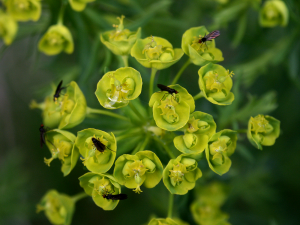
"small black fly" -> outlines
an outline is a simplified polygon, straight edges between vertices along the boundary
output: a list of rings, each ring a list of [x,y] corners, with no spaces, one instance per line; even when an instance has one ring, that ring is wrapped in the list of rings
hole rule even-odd
[[[177,94],[179,92],[176,90],[161,84],[157,84],[157,87],[162,91],[166,91],[174,97],[173,94]],[[165,95],[161,98],[163,99]]]
[[[106,146],[99,140],[98,139],[93,137],[92,140],[93,143],[95,147],[98,151],[102,153],[104,152],[106,148],[112,151],[114,151],[110,149]]]
[[[44,143],[45,145],[46,143],[45,138],[46,130],[47,129],[45,129],[43,124],[41,124],[39,129],[40,135],[40,144],[42,148]]]
[[[202,38],[199,39],[198,43],[205,43],[206,47],[207,47],[206,41],[207,43],[207,41],[211,41],[219,36],[220,36],[220,31],[216,30],[214,31],[213,31],[210,33],[206,35]]]
[[[56,101],[60,96],[61,91],[64,89],[66,89],[66,87],[62,87],[63,80],[61,80],[61,81],[58,85],[54,95],[53,97],[55,98],[53,99],[55,103]]]
[[[108,200],[123,200],[127,199],[127,194],[119,194],[115,195],[111,194],[103,194],[102,196]]]

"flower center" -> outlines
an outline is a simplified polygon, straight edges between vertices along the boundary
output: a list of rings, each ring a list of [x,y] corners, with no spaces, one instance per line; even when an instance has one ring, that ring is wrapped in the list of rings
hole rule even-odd
[[[27,1],[29,0],[16,0],[14,3],[15,9],[18,11],[24,11],[28,9],[29,9],[30,5],[31,4]]]
[[[179,121],[179,116],[176,112],[176,107],[178,104],[178,103],[174,98],[172,95],[169,95],[165,100],[161,100],[161,104],[156,108],[160,108],[162,111],[162,113],[160,115],[169,123],[174,123],[178,121]]]
[[[180,163],[176,164],[176,165],[174,164],[173,166],[173,170],[169,170],[170,173],[169,176],[171,178],[171,182],[173,186],[177,186],[178,185],[182,183],[180,182],[182,182],[184,178],[184,174],[188,173],[187,169],[186,171],[186,166]]]
[[[259,115],[253,118],[252,116],[250,119],[251,127],[251,131],[254,132],[256,133],[254,134],[263,133],[267,133],[273,130],[273,127],[270,125],[268,119],[267,121],[263,115]]]
[[[224,89],[226,89],[226,88],[224,84],[227,78],[233,77],[231,76],[234,75],[233,72],[229,72],[227,69],[227,75],[221,75],[214,71],[209,71],[204,77],[206,88],[206,89],[211,91],[214,92],[220,92]]]
[[[109,36],[109,38],[115,41],[118,41],[127,40],[130,35],[131,32],[127,29],[124,29],[123,21],[125,17],[123,14],[121,17],[117,17],[117,18],[120,22],[119,25],[112,24],[114,25],[112,26],[116,28],[116,30],[111,32]]]
[[[57,158],[64,162],[66,157],[67,157],[71,154],[72,148],[73,147],[71,143],[66,141],[61,141],[58,139],[54,139],[53,147],[51,150],[52,157],[49,159],[44,158],[44,162],[49,166],[52,161]]]
[[[63,44],[65,40],[60,34],[54,31],[47,34],[47,41],[49,45],[54,46],[58,46]]]

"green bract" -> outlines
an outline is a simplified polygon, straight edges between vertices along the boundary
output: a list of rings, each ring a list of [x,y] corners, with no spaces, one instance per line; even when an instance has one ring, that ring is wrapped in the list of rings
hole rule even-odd
[[[150,68],[154,68],[160,70],[164,69],[169,67],[178,61],[183,56],[183,52],[180,48],[173,49],[173,46],[166,39],[158,37],[149,37],[144,39],[140,39],[136,41],[131,50],[131,56],[135,58],[141,64],[145,67]]]
[[[194,65],[202,66],[210,62],[215,63],[225,60],[222,56],[222,52],[219,49],[215,48],[215,40],[209,41],[205,43],[199,43],[199,40],[209,33],[204,26],[199,26],[201,27],[197,27],[191,28],[184,33],[182,39],[182,44],[181,46],[185,54],[189,56],[192,63],[196,64]]]
[[[120,25],[114,25],[116,28],[116,30],[112,30],[104,32],[105,33],[100,34],[100,39],[103,44],[115,54],[118,55],[126,55],[130,54],[131,49],[136,40],[140,38],[141,34],[141,28],[138,28],[138,30],[133,32],[127,29],[124,29],[123,20],[126,17],[122,16],[120,17],[122,18],[118,17],[116,18],[120,21]]]
[[[183,195],[187,193],[187,192],[195,187],[195,183],[197,179],[198,179],[202,176],[202,172],[201,171],[198,167],[196,156],[193,154],[182,154],[175,159],[171,159],[168,164],[165,168],[163,172],[163,181],[167,189],[173,194]]]
[[[273,27],[278,25],[282,26],[286,26],[288,23],[289,16],[289,12],[285,2],[284,2],[280,0],[268,0],[270,1],[265,1],[264,6],[261,8],[259,18],[260,25],[264,27]]]
[[[76,136],[70,132],[57,129],[54,129],[46,132],[46,144],[50,151],[52,156],[50,159],[44,159],[45,162],[49,167],[52,160],[57,158],[61,160],[62,165],[61,170],[65,176],[69,174],[76,164],[78,160],[79,156],[79,152],[77,146],[76,148],[75,142]]]
[[[133,190],[137,193],[142,192],[140,188],[141,185],[144,184],[146,188],[153,188],[158,184],[162,177],[163,167],[161,162],[154,152],[146,150],[138,152],[134,155],[125,154],[121,156],[116,160],[115,165],[114,172],[114,176],[118,182],[122,185],[126,186],[128,188],[136,188]]]
[[[220,65],[210,63],[200,68],[198,72],[199,76],[199,85],[202,92],[205,98],[209,101],[215,104],[220,105],[230,105],[234,99],[234,94],[230,91],[232,87],[232,80],[231,78],[234,72],[230,72]]]
[[[68,129],[73,127],[81,123],[84,119],[85,118],[87,105],[86,104],[86,100],[83,94],[78,86],[76,82],[73,81],[68,85],[67,86],[65,95],[61,95],[62,100],[58,99],[58,102],[59,108],[57,109],[61,111],[62,117],[59,125],[59,129]]]
[[[74,48],[73,39],[71,34],[67,27],[63,25],[59,24],[58,25],[54,25],[50,26],[46,33],[44,35],[39,42],[38,46],[39,50],[48,55],[54,55],[58,54],[63,51],[69,54],[73,52]]]
[[[115,70],[117,71],[112,71],[105,74],[103,76],[99,81],[97,85],[97,90],[94,92],[98,100],[103,107],[109,109],[115,109],[123,107],[128,105],[129,101],[135,99],[140,95],[142,88],[142,79],[140,73],[136,70],[130,67],[125,67]]]
[[[179,219],[175,219],[167,218],[166,219],[160,218],[154,218],[147,224],[150,225],[188,225],[188,223],[184,222]]]
[[[4,3],[7,7],[7,11],[15,20],[20,21],[26,21],[31,20],[36,21],[40,18],[41,12],[41,5],[40,0],[5,0]]]
[[[3,38],[4,42],[6,45],[10,45],[15,37],[16,34],[18,29],[18,25],[11,15],[4,13],[1,9],[0,12],[0,37]]]
[[[279,137],[280,131],[280,121],[276,119],[273,117],[266,115],[257,115],[255,118],[251,117],[248,123],[248,129],[247,136],[252,145],[261,150],[262,150],[262,146],[270,146],[274,144],[276,139]]]
[[[212,116],[208,114],[201,112],[197,111],[193,113],[190,116],[189,120],[183,129],[184,129],[186,134],[175,137],[173,141],[176,148],[180,151],[184,153],[189,153],[198,154],[204,151],[211,136],[215,133],[216,129],[216,125],[214,121]]]
[[[209,205],[217,207],[221,207],[227,198],[228,192],[227,187],[223,184],[219,182],[213,182],[208,185],[202,186],[199,188],[198,188],[196,192],[199,197],[199,201],[207,203]]]
[[[81,11],[85,9],[87,3],[95,1],[96,0],[68,0],[73,10],[77,11]]]
[[[72,223],[71,222],[75,207],[75,203],[71,197],[67,195],[58,193],[56,190],[49,190],[42,199],[40,203],[37,206],[37,212],[43,211],[44,210],[47,217],[52,224],[68,225]]]
[[[231,166],[231,161],[229,157],[231,155],[234,153],[236,147],[237,137],[236,131],[225,129],[215,134],[211,137],[205,150],[207,160],[210,168],[216,173],[220,175],[222,175],[227,172]]]
[[[153,108],[153,116],[157,126],[161,128],[166,130],[171,131],[177,130],[183,127],[188,122],[190,113],[195,110],[195,103],[193,97],[188,93],[186,89],[177,84],[173,85],[167,86],[174,89],[179,93],[171,95],[164,91],[154,93],[151,97],[149,102],[149,106]]]
[[[91,128],[90,128],[77,132],[77,137],[75,142],[79,150],[80,154],[84,157],[83,162],[87,169],[92,172],[99,173],[103,173],[108,171],[112,166],[116,157],[117,145],[115,137],[113,133],[109,134],[103,131]],[[105,147],[105,151],[101,152],[97,149],[92,140],[92,138],[98,139]]]
[[[88,195],[92,196],[93,200],[97,206],[101,207],[104,210],[112,210],[116,207],[119,202],[119,200],[109,200],[103,197],[103,195],[110,194],[116,195],[121,193],[121,188],[114,177],[108,174],[95,173],[89,172],[80,177],[79,176],[80,185]]]

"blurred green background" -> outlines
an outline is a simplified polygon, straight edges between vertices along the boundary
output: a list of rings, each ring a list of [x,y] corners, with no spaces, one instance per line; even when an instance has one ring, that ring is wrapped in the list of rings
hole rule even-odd
[[[83,12],[75,12],[67,5],[64,22],[74,37],[75,49],[72,55],[62,54],[50,57],[39,52],[37,48],[38,41],[50,25],[56,23],[61,1],[43,0],[42,17],[36,22],[19,23],[19,29],[16,40],[8,47],[1,42],[0,81],[0,149],[0,224],[50,224],[43,213],[35,214],[35,206],[48,189],[54,189],[72,196],[82,191],[77,178],[86,172],[80,162],[65,179],[60,171],[60,163],[57,159],[47,168],[42,159],[50,156],[48,149],[39,147],[39,127],[42,122],[40,110],[29,110],[29,104],[32,99],[42,101],[51,90],[51,84],[55,86],[62,78],[66,84],[73,79],[77,82],[85,95],[90,107],[101,108],[94,94],[97,83],[106,70],[115,70],[122,65],[121,59],[108,51],[99,39],[99,33],[111,29],[113,23],[117,24],[116,16],[125,15],[125,27],[134,30],[141,26],[143,38],[152,35],[163,37],[171,42],[174,47],[180,47],[182,35],[189,28],[204,25],[210,30],[219,29],[222,35],[216,39],[216,46],[222,50],[225,61],[219,64],[235,72],[233,89],[236,98],[232,105],[224,107],[214,105],[204,99],[196,100],[196,109],[213,115],[218,127],[217,132],[223,128],[236,129],[246,129],[248,118],[259,113],[272,115],[281,121],[281,134],[274,146],[266,147],[261,151],[251,146],[245,135],[240,135],[236,152],[232,157],[232,166],[229,172],[221,177],[211,172],[205,160],[200,161],[199,166],[205,174],[205,181],[198,179],[199,186],[211,181],[220,181],[229,186],[230,190],[228,198],[222,210],[230,215],[229,222],[233,224],[271,224],[299,224],[300,181],[298,173],[300,169],[300,139],[298,139],[300,123],[300,34],[300,2],[296,0],[285,1],[290,13],[289,22],[286,27],[262,28],[258,22],[259,8],[251,4],[259,1],[240,0],[234,1],[200,0],[194,1],[172,0],[116,0],[112,1],[98,0],[89,4]],[[93,203],[92,198],[86,198],[77,202],[72,224],[147,224],[151,216],[166,217],[168,204],[168,192],[161,181],[159,185],[152,189],[143,188],[143,193],[139,195],[135,194],[129,189],[123,188],[122,192],[128,194],[129,199],[120,203],[114,211],[104,211]],[[189,209],[191,203],[197,194],[191,190],[186,196],[175,196],[174,214],[191,224],[195,224]],[[198,66],[190,65],[178,82],[193,95],[199,93],[198,80]],[[74,133],[88,127],[109,131],[111,126],[119,127],[117,123],[104,116],[93,119],[86,119],[82,124],[70,130]],[[159,72],[156,83],[169,84],[188,57],[184,56],[179,62],[169,68]],[[141,98],[143,104],[147,105],[150,70],[143,67],[130,57],[129,65],[140,71],[144,82]]]

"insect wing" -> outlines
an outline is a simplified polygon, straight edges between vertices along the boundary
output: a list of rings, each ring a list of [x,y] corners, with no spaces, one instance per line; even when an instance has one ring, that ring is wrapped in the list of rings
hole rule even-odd
[[[219,35],[220,37],[220,32],[217,30],[214,31],[205,36],[207,42],[208,41],[209,41],[218,37]]]
[[[60,91],[63,81],[62,79],[60,83],[59,83],[55,92],[55,94],[58,94]]]
[[[125,194],[119,194],[115,195],[112,195],[112,199],[115,200],[123,200],[127,199],[127,195]]]
[[[162,91],[168,91],[169,89],[170,88],[166,86],[161,84],[157,84],[157,87]]]

